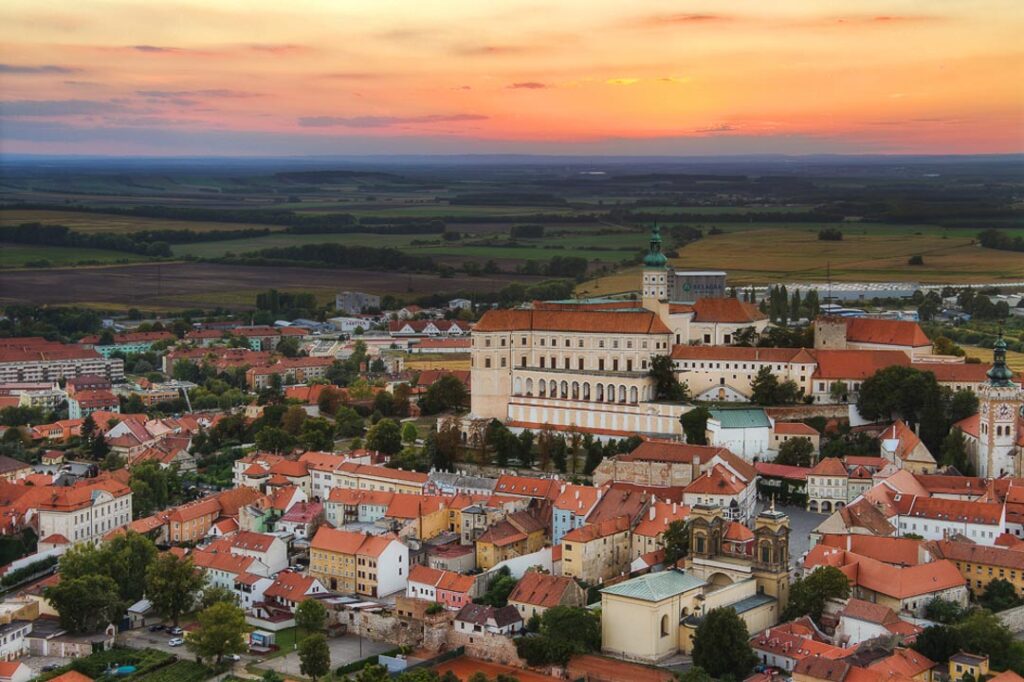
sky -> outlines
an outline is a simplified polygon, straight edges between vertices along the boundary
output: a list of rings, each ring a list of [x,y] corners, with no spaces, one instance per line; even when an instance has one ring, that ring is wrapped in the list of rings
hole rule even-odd
[[[1024,0],[442,0],[4,0],[0,5],[0,154],[183,155],[458,154],[489,153],[671,155],[786,153],[917,154],[1024,152]]]

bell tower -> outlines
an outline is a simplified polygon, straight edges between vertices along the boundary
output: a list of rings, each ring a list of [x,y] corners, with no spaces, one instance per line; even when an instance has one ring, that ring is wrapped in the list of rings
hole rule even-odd
[[[718,505],[698,504],[692,507],[689,519],[690,533],[690,555],[694,557],[711,558],[718,556],[721,552],[721,541],[725,523],[723,510]]]
[[[770,506],[762,511],[755,519],[754,536],[754,562],[751,570],[758,584],[758,591],[774,597],[778,600],[780,614],[787,606],[789,593],[789,546],[790,524],[788,516],[782,512],[775,510],[774,499]]]
[[[979,387],[979,426],[977,456],[977,469],[981,477],[996,478],[1004,475],[1021,476],[1021,453],[1018,444],[1022,431],[1021,423],[1024,418],[1024,389],[1013,381],[1013,374],[1006,364],[1006,345],[1001,330],[993,350],[993,366],[987,371],[987,381]]]
[[[660,234],[660,228],[655,224],[652,230],[649,245],[649,250],[643,259],[642,282],[642,301],[643,307],[656,312],[660,309],[659,303],[666,302],[668,298],[668,281],[667,258],[662,252],[662,238]]]

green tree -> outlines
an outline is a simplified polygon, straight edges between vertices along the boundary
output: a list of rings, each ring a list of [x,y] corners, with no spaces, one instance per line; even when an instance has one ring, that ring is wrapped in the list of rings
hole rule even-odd
[[[967,444],[962,431],[954,426],[948,433],[944,439],[940,451],[940,463],[945,467],[954,467],[963,475],[973,475],[973,468],[968,457]]]
[[[685,435],[686,442],[690,444],[703,445],[707,445],[706,432],[707,421],[710,416],[708,409],[702,406],[697,406],[682,415],[680,419]]]
[[[429,387],[419,402],[423,414],[429,415],[452,409],[460,408],[468,402],[468,393],[464,384],[456,377],[452,375],[446,375],[441,377]]]
[[[298,654],[300,662],[300,672],[314,681],[330,672],[331,665],[330,650],[325,635],[321,633],[306,636],[298,645]]]
[[[1017,594],[1016,589],[1013,584],[1004,579],[998,578],[988,583],[984,591],[978,600],[983,607],[993,612],[999,612],[1019,605],[1021,601]]]
[[[948,625],[934,625],[926,628],[920,633],[912,644],[912,648],[921,653],[930,660],[939,663],[944,662],[963,648],[960,634],[954,626]]]
[[[237,606],[238,598],[234,591],[228,588],[208,583],[202,591],[200,600],[201,606],[205,609],[209,608],[218,603],[226,603]]]
[[[652,358],[648,375],[654,380],[655,388],[655,400],[670,401],[686,401],[690,399],[688,388],[685,383],[680,383],[677,378],[673,361],[670,355],[660,355]]]
[[[518,582],[516,578],[512,576],[508,567],[502,567],[491,580],[485,593],[482,597],[474,600],[474,602],[499,608],[507,605],[508,597]]]
[[[847,401],[849,393],[849,388],[846,382],[842,381],[835,381],[830,384],[830,399],[835,403],[840,403]]]
[[[402,427],[402,441],[407,444],[414,444],[418,437],[418,432],[415,425],[411,422],[405,422]]]
[[[177,626],[181,614],[192,608],[205,583],[205,577],[196,570],[190,557],[180,557],[170,552],[163,552],[151,563],[146,572],[146,595],[156,609],[163,617],[168,618]]]
[[[809,575],[798,579],[791,587],[789,603],[781,618],[786,621],[806,615],[817,621],[821,616],[826,602],[830,599],[844,599],[849,597],[850,590],[848,578],[837,568],[830,566],[814,569]]]
[[[680,682],[716,682],[704,669],[699,666],[693,666],[686,671],[681,673],[677,673],[676,679]]]
[[[126,611],[127,604],[121,597],[117,583],[107,575],[94,574],[71,578],[62,576],[60,582],[55,585],[44,588],[44,596],[58,612],[62,627],[76,634],[90,633],[111,623],[118,623]]]
[[[297,436],[300,432],[303,424],[306,420],[308,416],[304,408],[299,405],[291,405],[286,410],[281,419],[281,428],[290,435]]]
[[[398,423],[391,419],[382,419],[371,427],[367,434],[365,447],[370,450],[374,450],[391,455],[399,452],[402,448],[402,441],[400,429]]]
[[[295,438],[286,431],[280,428],[267,426],[259,430],[255,437],[255,444],[259,450],[276,453],[281,453],[291,450],[295,445]]]
[[[665,529],[662,536],[666,555],[665,559],[668,564],[673,564],[683,557],[687,556],[689,549],[689,527],[685,520],[678,519],[669,523]]]
[[[298,440],[302,447],[307,450],[320,451],[328,451],[333,450],[334,442],[335,426],[325,418],[311,418],[305,420],[301,428]]]
[[[758,660],[749,643],[749,634],[745,623],[731,607],[715,608],[707,613],[693,636],[693,648],[692,652],[693,664],[700,667],[713,677],[720,678],[728,675],[737,680],[742,680],[747,676]]]
[[[996,670],[1012,669],[1019,674],[1024,671],[1024,655],[1022,655],[1022,643],[1014,640],[1013,634],[993,612],[985,610],[974,610],[955,626],[960,636],[960,642],[962,650],[989,656],[992,668]]]
[[[353,682],[390,682],[391,678],[386,667],[382,665],[373,664],[363,667],[353,678]]]
[[[959,621],[963,616],[964,610],[958,603],[935,596],[926,606],[925,613],[926,618],[935,622],[945,624],[950,624]]]
[[[343,405],[337,408],[335,415],[335,421],[338,435],[343,438],[350,438],[360,436],[364,433],[365,427],[365,419],[350,407]]]
[[[786,440],[780,447],[775,463],[793,466],[807,467],[811,465],[811,461],[814,454],[814,449],[813,444],[809,438],[801,437]]]
[[[327,619],[327,611],[323,604],[317,599],[308,598],[299,603],[295,610],[295,616],[296,626],[301,629],[304,633],[313,633],[322,631],[325,628]]]
[[[200,661],[212,657],[218,666],[225,655],[243,653],[247,648],[245,637],[248,628],[243,610],[236,605],[225,602],[218,602],[200,612],[197,617],[198,627],[186,635],[186,646],[195,653]]]
[[[940,390],[934,375],[930,372],[922,372],[911,367],[895,365],[878,371],[861,384],[857,402],[858,412],[866,419],[874,421],[890,419],[895,415],[915,424],[929,394],[936,395]]]

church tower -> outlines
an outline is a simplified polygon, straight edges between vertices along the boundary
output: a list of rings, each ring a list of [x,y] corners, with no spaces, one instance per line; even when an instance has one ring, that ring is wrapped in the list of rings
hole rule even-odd
[[[668,301],[668,281],[667,258],[662,252],[662,240],[659,227],[655,225],[652,230],[649,245],[649,250],[643,260],[642,283],[642,301],[643,307],[656,312],[661,312],[658,304]]]
[[[770,507],[763,510],[755,519],[754,536],[754,561],[751,572],[757,583],[758,591],[776,598],[780,614],[784,610],[788,602],[789,592],[789,546],[790,524],[788,516],[776,510],[773,501]]]
[[[987,373],[988,380],[979,387],[979,427],[977,452],[978,458],[977,467],[980,477],[995,478],[1005,475],[1021,476],[1020,445],[1024,415],[1024,389],[1013,381],[1012,371],[1006,366],[1006,345],[1001,332],[994,346],[993,366]]]

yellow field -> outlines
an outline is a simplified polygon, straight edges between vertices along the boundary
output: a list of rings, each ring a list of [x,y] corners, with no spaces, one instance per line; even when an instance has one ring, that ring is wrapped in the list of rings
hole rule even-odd
[[[458,370],[470,370],[470,360],[467,354],[432,354],[420,358],[418,354],[409,354],[406,359],[405,365],[408,370],[415,371],[420,371],[437,369]]]
[[[0,226],[10,226],[34,222],[63,225],[76,231],[90,233],[127,233],[144,230],[168,229],[183,230],[189,229],[197,232],[216,230],[235,230],[251,228],[259,228],[282,229],[265,225],[218,222],[189,221],[68,211],[8,209],[0,211]]]
[[[960,345],[966,352],[968,357],[976,357],[980,359],[983,364],[988,365],[992,363],[992,349],[964,345]],[[1024,372],[1024,353],[1011,351],[1007,351],[1007,364],[1014,372]]]
[[[817,240],[816,230],[790,229],[745,230],[707,237],[680,250],[680,257],[670,260],[673,266],[692,269],[719,269],[727,271],[729,285],[763,284],[784,281],[824,281],[829,263],[834,281],[912,281],[924,283],[959,283],[1013,281],[1024,280],[1024,259],[1018,253],[985,249],[972,245],[969,238],[959,237],[944,238],[937,234],[846,234],[843,241],[834,242]],[[577,291],[589,295],[600,295],[639,289],[639,267],[582,284]],[[925,265],[911,266],[906,263],[912,255],[922,255]]]

